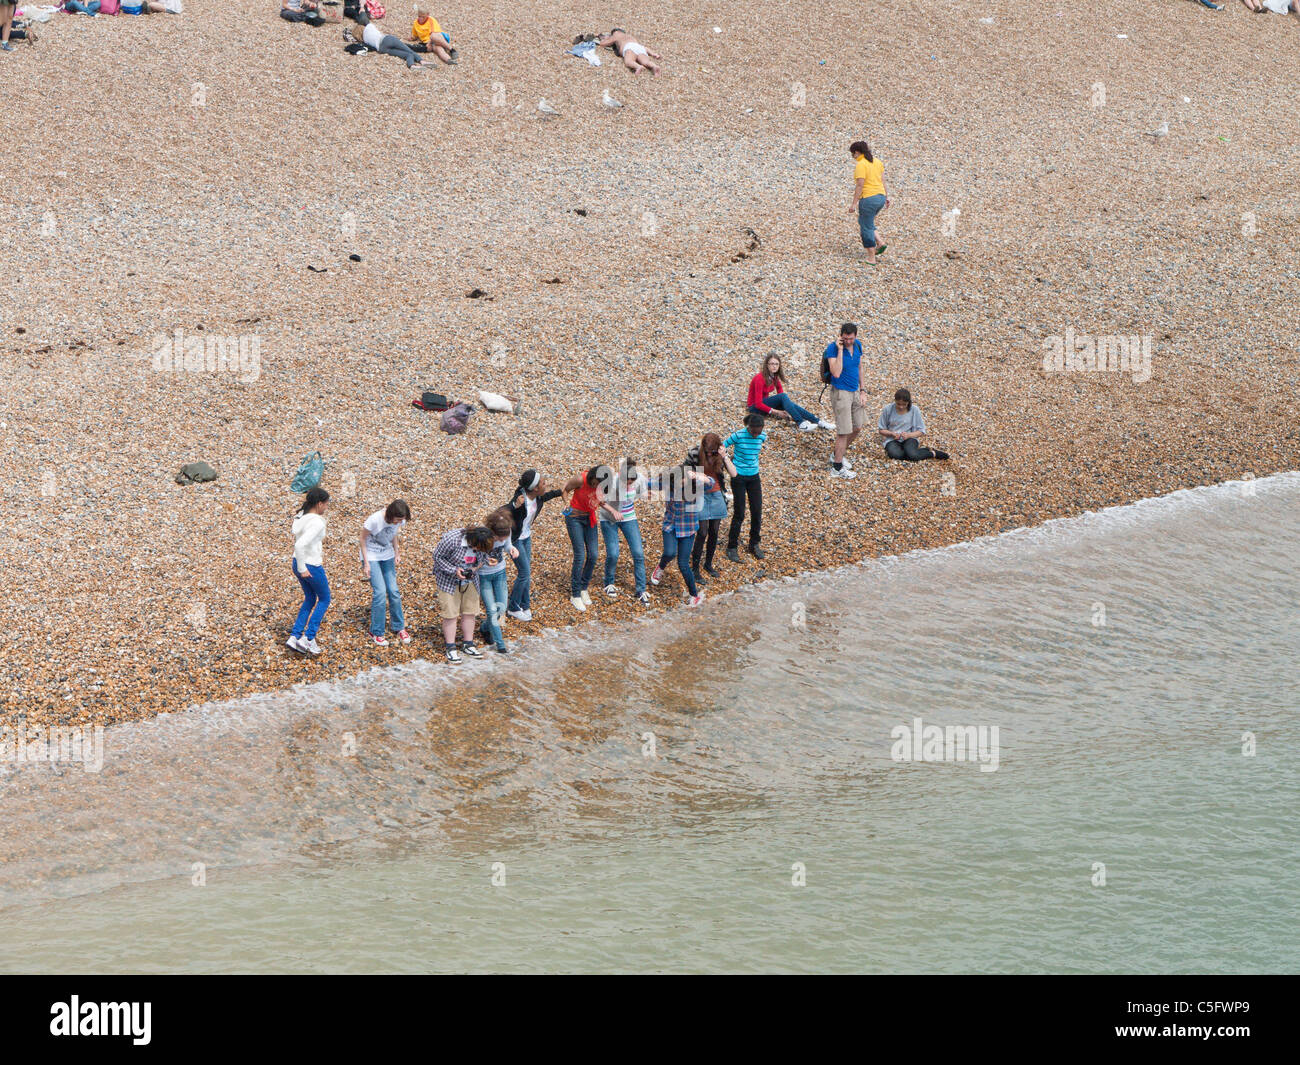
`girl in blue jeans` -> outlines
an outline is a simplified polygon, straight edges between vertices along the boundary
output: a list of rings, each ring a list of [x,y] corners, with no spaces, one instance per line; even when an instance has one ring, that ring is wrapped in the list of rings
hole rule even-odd
[[[411,514],[408,504],[399,499],[392,502],[382,511],[376,511],[364,522],[360,538],[363,573],[369,581],[372,593],[370,631],[374,644],[387,647],[388,643],[385,633],[386,612],[391,615],[391,626],[401,644],[409,643],[411,638],[405,626],[401,598],[396,579],[396,568],[399,560],[398,537]]]
[[[290,649],[303,654],[319,655],[322,651],[314,639],[331,599],[328,581],[323,565],[322,542],[326,527],[324,515],[330,494],[318,486],[308,490],[302,507],[293,520],[292,529],[294,541],[292,568],[303,592],[304,599],[287,644]]]
[[[704,598],[704,592],[698,588],[691,566],[691,553],[698,528],[700,512],[697,508],[701,493],[711,490],[717,483],[714,479],[683,465],[672,468],[649,482],[649,488],[662,490],[666,497],[665,509],[662,527],[663,537],[663,552],[660,560],[650,576],[650,583],[658,587],[665,568],[675,558],[687,588],[690,607],[698,607]]]
[[[518,553],[515,557],[516,577],[510,591],[507,615],[522,622],[532,621],[531,604],[532,530],[533,522],[538,518],[545,503],[563,494],[558,490],[547,491],[545,479],[539,471],[529,468],[520,475],[517,486],[507,507],[513,520],[512,542]]]
[[[573,563],[571,575],[571,604],[578,612],[585,612],[592,599],[587,590],[594,572],[598,549],[597,528],[599,515],[604,512],[617,521],[620,513],[606,501],[606,491],[612,486],[613,472],[608,466],[598,465],[590,468],[583,474],[575,475],[565,484],[563,492],[568,504],[564,512],[565,520],[573,551]]]
[[[627,543],[633,562],[636,598],[644,606],[649,606],[650,600],[646,587],[645,553],[638,520],[635,515],[635,501],[644,491],[644,481],[640,478],[635,458],[628,456],[622,462],[622,473],[616,480],[611,492],[611,501],[620,516],[616,521],[605,512],[601,511],[599,526],[605,547],[604,590],[607,597],[613,599],[617,597],[617,586],[615,580],[617,562],[620,554],[619,541],[620,532]]]
[[[508,604],[507,556],[518,561],[519,552],[511,543],[513,523],[509,509],[504,507],[488,515],[483,523],[493,534],[493,546],[486,565],[479,571],[479,589],[486,615],[479,629],[481,636],[491,641],[498,653],[509,654],[509,648],[504,639],[501,626]]]

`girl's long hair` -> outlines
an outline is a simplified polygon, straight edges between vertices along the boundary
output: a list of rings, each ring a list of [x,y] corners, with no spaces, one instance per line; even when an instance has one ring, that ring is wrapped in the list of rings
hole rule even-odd
[[[770,385],[776,380],[780,380],[783,386],[786,384],[783,361],[780,356],[774,352],[768,354],[763,360],[760,371],[763,377],[765,384]],[[774,357],[778,362],[778,371],[773,375],[769,373],[767,368],[768,364]]]
[[[874,162],[874,157],[872,151],[868,143],[864,140],[860,140],[852,143],[850,147],[851,154],[858,153],[862,154],[868,162]]]
[[[724,468],[721,453],[721,437],[715,433],[707,433],[702,437],[699,453],[699,464],[700,472],[721,482]]]

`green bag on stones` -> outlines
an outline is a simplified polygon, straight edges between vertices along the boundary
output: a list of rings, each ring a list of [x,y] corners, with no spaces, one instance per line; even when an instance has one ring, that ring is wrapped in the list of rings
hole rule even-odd
[[[291,483],[291,490],[296,493],[303,494],[319,484],[323,477],[325,467],[325,463],[318,451],[314,451],[304,457]]]

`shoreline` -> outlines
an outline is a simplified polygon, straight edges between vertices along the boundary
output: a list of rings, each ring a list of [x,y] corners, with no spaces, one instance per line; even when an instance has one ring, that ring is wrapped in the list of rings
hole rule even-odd
[[[438,656],[423,657],[409,653],[398,663],[374,663],[354,673],[334,673],[327,677],[295,681],[284,687],[252,691],[219,700],[210,700],[145,717],[108,722],[104,730],[156,722],[162,717],[221,714],[245,712],[251,699],[269,700],[271,713],[285,708],[277,705],[301,692],[325,694],[331,687],[338,690],[340,699],[350,699],[371,686],[395,682],[414,665],[420,668],[422,682],[438,682],[443,690],[432,691],[432,698],[450,706],[457,701],[452,687],[459,680],[491,682],[504,678],[517,662],[527,666],[534,660],[529,651],[558,651],[557,644],[568,630],[577,629],[586,640],[627,636],[637,624],[665,622],[674,616],[669,610],[625,612],[616,619],[574,619],[569,625],[557,624],[527,635],[518,644],[517,659],[485,654],[483,662],[451,667]],[[722,603],[749,590],[761,592],[782,584],[836,577],[841,571],[926,554],[989,545],[1014,534],[1029,535],[1046,532],[1055,524],[1073,527],[1087,518],[1117,518],[1125,511],[1144,512],[1149,506],[1174,503],[1180,496],[1190,501],[1201,495],[1236,488],[1245,497],[1254,493],[1253,481],[1266,492],[1271,481],[1300,476],[1299,469],[1277,472],[1261,478],[1230,480],[1184,488],[1098,509],[1052,518],[1036,525],[1018,526],[934,547],[915,548],[896,554],[864,557],[827,568],[769,577],[736,586],[716,597]],[[695,625],[694,617],[707,618],[705,613],[693,611],[686,616],[687,624]],[[588,622],[597,625],[596,633],[588,632]],[[0,727],[12,727],[14,722],[0,721]],[[676,611],[686,611],[684,604],[676,607]],[[9,763],[0,761],[0,770]]]

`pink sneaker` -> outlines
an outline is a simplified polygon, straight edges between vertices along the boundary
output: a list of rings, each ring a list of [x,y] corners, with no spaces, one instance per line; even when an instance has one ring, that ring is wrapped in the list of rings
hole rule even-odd
[[[411,643],[411,636],[407,630],[403,628],[397,635],[398,640],[403,644]]]
[[[655,566],[650,577],[650,583],[655,586],[659,585],[664,570],[659,566]]]
[[[385,636],[381,635],[372,636],[373,642],[378,646],[388,646],[388,641]]]
[[[700,590],[697,595],[694,596],[689,599],[689,607],[699,607],[705,597],[704,591]]]

